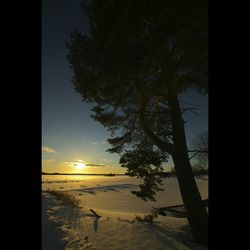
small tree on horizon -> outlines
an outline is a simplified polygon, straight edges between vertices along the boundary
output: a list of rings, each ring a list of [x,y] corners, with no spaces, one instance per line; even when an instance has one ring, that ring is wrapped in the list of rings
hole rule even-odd
[[[82,35],[79,31],[72,32],[71,39],[67,44],[68,50],[68,59],[74,71],[73,83],[76,91],[82,96],[83,100],[94,104],[92,117],[110,131],[111,136],[107,141],[113,146],[107,151],[119,154],[121,166],[126,168],[129,175],[141,178],[145,181],[140,187],[140,191],[134,191],[133,193],[145,200],[149,199],[154,200],[156,194],[161,188],[163,176],[153,174],[163,171],[162,164],[172,157],[182,197],[188,216],[188,220],[194,236],[198,242],[207,244],[208,234],[208,214],[202,202],[194,177],[190,163],[182,114],[190,109],[181,107],[179,101],[179,95],[191,89],[203,94],[207,92],[207,1],[198,0],[184,1],[156,1],[148,0],[142,1],[124,0],[116,1],[112,0],[102,1],[93,0],[88,4],[84,4],[83,8],[88,17],[90,24],[89,35]]]
[[[207,169],[208,167],[208,131],[206,130],[197,135],[193,142],[193,147],[197,150],[195,154],[196,154],[195,156],[197,160],[199,165],[202,166],[203,169]]]

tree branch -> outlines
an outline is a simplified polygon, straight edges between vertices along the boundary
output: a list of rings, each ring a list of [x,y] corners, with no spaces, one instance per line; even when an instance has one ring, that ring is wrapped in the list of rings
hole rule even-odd
[[[192,152],[191,153],[193,152],[202,153],[208,153],[208,150],[188,150],[188,152]]]
[[[193,154],[189,159],[190,160],[195,157],[198,153],[208,153],[208,151],[204,150],[188,150],[189,154],[190,152],[194,152],[194,156]]]
[[[90,209],[91,212],[98,218],[102,217],[96,213],[93,209]]]
[[[185,113],[186,111],[190,111],[191,112],[195,115],[197,116],[199,114],[194,111],[195,110],[197,109],[195,108],[190,107],[188,108],[183,108],[181,114]]]
[[[139,122],[141,127],[144,132],[152,142],[156,145],[161,149],[166,152],[172,155],[174,152],[174,148],[173,144],[169,143],[166,142],[160,139],[150,130],[146,124],[145,117],[146,110],[148,103],[148,99],[140,85],[138,81],[135,81],[135,85],[140,95],[141,103],[140,102],[139,115]]]
[[[189,159],[190,160],[195,157],[198,153],[197,151],[196,153],[192,155]]]

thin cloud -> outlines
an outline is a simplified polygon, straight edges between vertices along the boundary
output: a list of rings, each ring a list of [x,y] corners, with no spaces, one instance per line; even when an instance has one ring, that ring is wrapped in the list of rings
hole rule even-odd
[[[89,163],[85,164],[86,166],[97,167],[102,167],[106,165],[102,164],[96,164]]]
[[[105,141],[101,141],[97,142],[93,141],[95,142],[91,142],[92,145],[105,144],[106,142]]]
[[[79,159],[76,159],[77,162],[83,162],[84,164],[84,161]]]
[[[86,163],[86,162],[82,160],[78,160],[76,161],[65,161],[59,162],[59,165],[63,165],[66,166],[64,165],[71,166],[77,166],[77,163],[81,162],[82,163],[86,166],[91,167],[103,167],[107,165],[102,164],[90,163]]]
[[[42,148],[42,152],[49,153],[56,153],[56,150],[54,148],[46,146],[43,146]]]
[[[74,163],[75,162],[63,161],[58,164],[60,165],[73,165]]]
[[[43,159],[43,161],[42,159],[43,163],[47,164],[55,162],[55,159]]]

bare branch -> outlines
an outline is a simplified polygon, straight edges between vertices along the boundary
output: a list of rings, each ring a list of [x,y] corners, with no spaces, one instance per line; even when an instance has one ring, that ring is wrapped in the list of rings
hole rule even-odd
[[[98,218],[102,217],[96,213],[93,209],[90,209],[91,212]]]
[[[190,160],[195,157],[198,153],[197,151],[196,153],[192,155],[189,159]]]
[[[203,153],[208,153],[208,150],[188,150],[188,152],[192,152]]]
[[[183,108],[181,114],[185,113],[186,111],[190,111],[191,112],[195,115],[197,116],[199,114],[194,111],[195,110],[197,109],[195,108],[190,107],[188,108]]]
[[[188,159],[190,160],[196,156],[197,154],[202,153],[208,153],[208,151],[202,150],[188,150],[189,153],[193,152],[194,154]]]

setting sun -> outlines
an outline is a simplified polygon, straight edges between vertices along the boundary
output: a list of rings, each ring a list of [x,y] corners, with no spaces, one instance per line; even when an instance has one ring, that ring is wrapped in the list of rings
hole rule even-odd
[[[84,168],[86,165],[83,163],[74,163],[74,167],[80,170]]]

